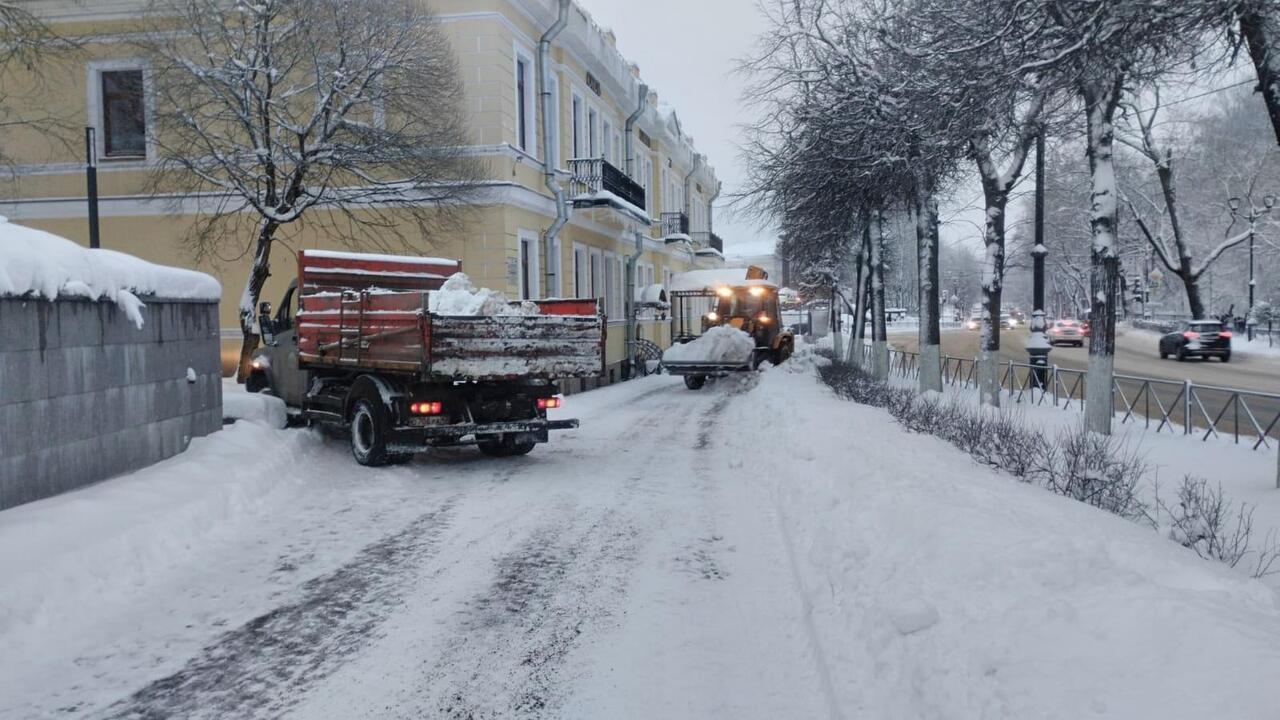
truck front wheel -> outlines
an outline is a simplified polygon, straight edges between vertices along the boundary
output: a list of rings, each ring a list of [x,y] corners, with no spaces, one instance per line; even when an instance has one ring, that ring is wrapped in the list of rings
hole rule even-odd
[[[387,450],[387,434],[388,420],[385,409],[378,403],[362,397],[355,402],[351,413],[350,434],[353,458],[361,465],[374,467],[386,465],[394,459]]]
[[[687,388],[691,390],[697,390],[703,387],[706,381],[706,376],[698,375],[686,375],[684,378],[684,382]]]

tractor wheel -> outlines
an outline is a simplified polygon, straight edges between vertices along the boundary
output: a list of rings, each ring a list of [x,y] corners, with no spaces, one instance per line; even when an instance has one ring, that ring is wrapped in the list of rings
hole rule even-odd
[[[705,384],[706,380],[706,376],[698,375],[686,375],[684,378],[684,382],[687,388],[691,390],[700,390]]]
[[[247,377],[245,385],[246,391],[250,393],[260,393],[268,388],[268,382],[264,372],[253,372]]]
[[[1187,358],[1185,347],[1179,347],[1176,354],[1176,357],[1179,362],[1185,362]]]

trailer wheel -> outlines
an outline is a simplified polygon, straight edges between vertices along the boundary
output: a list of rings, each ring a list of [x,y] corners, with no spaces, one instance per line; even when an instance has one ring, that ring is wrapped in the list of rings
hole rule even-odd
[[[684,378],[684,382],[687,388],[691,390],[700,390],[705,384],[706,380],[706,376],[700,375],[686,375]]]
[[[385,409],[380,404],[367,398],[361,398],[355,402],[351,415],[350,426],[350,435],[353,458],[361,465],[375,467],[385,465],[392,461],[392,455],[388,453],[386,445],[387,433],[387,421]]]

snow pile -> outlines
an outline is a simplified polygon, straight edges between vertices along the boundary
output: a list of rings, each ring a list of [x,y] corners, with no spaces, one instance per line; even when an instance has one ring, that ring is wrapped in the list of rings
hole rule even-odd
[[[213,278],[203,273],[153,264],[127,254],[101,249],[87,249],[67,239],[36,229],[14,224],[0,216],[0,296],[33,296],[52,300],[62,297],[76,297],[115,302],[139,328],[144,324],[141,311],[144,306],[138,295],[159,297],[168,299],[219,300],[222,286]]]
[[[273,428],[284,428],[287,423],[287,410],[284,401],[277,397],[260,393],[250,393],[240,384],[233,379],[224,379],[223,384],[223,420],[243,420],[264,424]]]
[[[451,276],[439,290],[431,292],[429,296],[429,308],[432,313],[450,316],[539,315],[538,306],[532,302],[512,303],[503,293],[485,288],[476,288],[466,274],[459,272]]]
[[[740,364],[749,362],[755,349],[755,342],[751,336],[741,330],[725,325],[713,327],[691,342],[673,345],[664,352],[662,361],[670,363],[690,362],[711,363],[727,363]]]

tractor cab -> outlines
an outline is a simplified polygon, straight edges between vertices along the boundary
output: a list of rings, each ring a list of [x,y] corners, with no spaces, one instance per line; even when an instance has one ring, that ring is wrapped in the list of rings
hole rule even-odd
[[[672,305],[673,341],[678,343],[690,341],[713,327],[724,325],[738,329],[753,337],[756,347],[755,365],[765,358],[777,365],[789,357],[794,347],[794,336],[782,321],[778,286],[769,280],[767,272],[756,266],[692,271],[675,276],[669,294]]]

